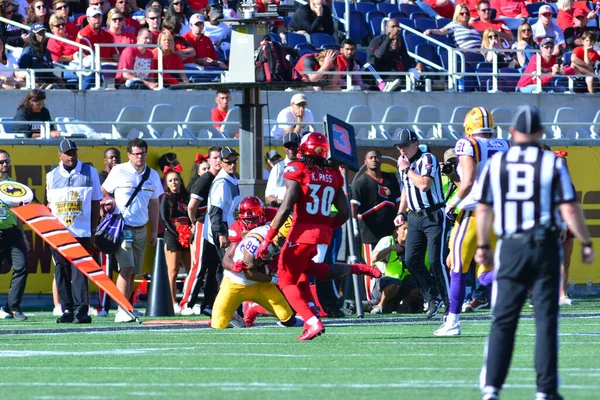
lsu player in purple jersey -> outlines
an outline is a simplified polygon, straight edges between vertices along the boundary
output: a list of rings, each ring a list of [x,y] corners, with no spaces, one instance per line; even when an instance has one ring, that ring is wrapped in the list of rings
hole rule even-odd
[[[455,195],[448,203],[445,211],[449,219],[457,218],[450,237],[449,246],[450,252],[446,263],[451,270],[450,301],[449,312],[445,322],[439,329],[434,332],[434,336],[455,336],[460,335],[460,314],[465,295],[466,284],[465,278],[473,261],[477,245],[475,216],[477,179],[488,159],[495,153],[508,151],[510,145],[507,140],[492,138],[496,133],[494,121],[490,112],[485,107],[475,107],[467,113],[464,122],[465,137],[458,140],[455,146],[455,153],[459,160],[458,173],[460,177],[460,185]],[[492,265],[477,265],[477,275],[480,282],[485,285],[490,285],[493,279]],[[454,213],[458,208],[458,216]]]

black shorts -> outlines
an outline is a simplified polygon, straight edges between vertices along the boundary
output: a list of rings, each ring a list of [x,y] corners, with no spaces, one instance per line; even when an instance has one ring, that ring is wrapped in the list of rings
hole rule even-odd
[[[177,239],[179,237],[166,230],[165,229],[164,236],[164,241],[166,245],[167,250],[174,252],[177,251],[181,251],[188,250],[189,252],[189,247],[185,248],[179,243]]]

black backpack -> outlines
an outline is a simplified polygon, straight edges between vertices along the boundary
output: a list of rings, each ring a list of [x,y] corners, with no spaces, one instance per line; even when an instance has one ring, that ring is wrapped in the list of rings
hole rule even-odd
[[[257,82],[290,82],[300,79],[297,72],[285,57],[285,52],[283,48],[279,43],[272,41],[269,36],[265,36],[258,48],[255,60],[255,76]]]

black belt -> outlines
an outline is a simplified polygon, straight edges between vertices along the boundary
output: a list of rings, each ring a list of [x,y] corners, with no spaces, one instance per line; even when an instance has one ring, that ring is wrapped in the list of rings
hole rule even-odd
[[[560,233],[559,229],[555,227],[538,227],[530,230],[512,234],[500,236],[504,240],[532,239],[539,242],[544,241],[548,239],[554,239],[558,237]]]
[[[441,209],[445,207],[445,203],[439,203],[437,204],[422,210],[418,211],[412,211],[415,213],[422,216],[425,215],[429,215],[436,211]]]
[[[137,230],[141,229],[145,229],[146,227],[146,225],[138,226],[133,226],[125,225],[125,229],[137,229]]]

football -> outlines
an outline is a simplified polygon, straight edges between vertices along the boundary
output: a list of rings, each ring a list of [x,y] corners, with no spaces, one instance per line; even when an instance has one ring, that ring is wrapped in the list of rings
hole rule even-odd
[[[115,202],[113,197],[107,195],[101,200],[100,204],[103,208],[106,213],[109,214],[113,213],[113,212],[115,208]]]

